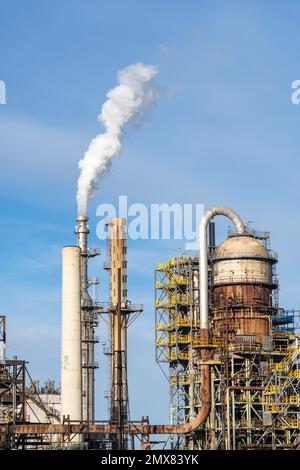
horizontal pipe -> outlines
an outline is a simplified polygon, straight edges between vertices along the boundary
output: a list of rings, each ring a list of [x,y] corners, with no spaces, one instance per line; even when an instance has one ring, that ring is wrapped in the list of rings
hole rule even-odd
[[[260,391],[265,389],[265,387],[257,386],[229,386],[228,385],[227,390],[244,390],[248,391],[252,390],[256,391]]]
[[[201,394],[202,406],[197,416],[190,422],[179,425],[145,425],[132,422],[124,423],[124,433],[149,434],[185,434],[190,433],[196,430],[204,423],[208,416],[210,409],[210,403],[209,366],[204,364],[201,368]],[[67,434],[88,433],[92,434],[103,433],[116,434],[120,431],[118,424],[93,424],[85,422],[75,423],[74,424],[71,419],[70,423],[56,424],[30,424],[9,426],[9,431],[15,434]],[[6,426],[4,432],[8,432]],[[0,425],[0,433],[2,432]]]

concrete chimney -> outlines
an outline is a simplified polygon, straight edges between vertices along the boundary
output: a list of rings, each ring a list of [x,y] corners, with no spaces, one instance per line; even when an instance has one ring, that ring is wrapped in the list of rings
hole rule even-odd
[[[81,297],[80,293],[81,283],[81,251],[79,247],[75,246],[67,246],[62,249],[62,318],[61,341],[61,416],[69,416],[71,420],[82,420],[82,403],[81,370],[82,366],[81,361]]]

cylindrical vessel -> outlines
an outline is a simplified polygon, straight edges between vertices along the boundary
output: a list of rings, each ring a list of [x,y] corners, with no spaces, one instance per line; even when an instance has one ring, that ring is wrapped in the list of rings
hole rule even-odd
[[[82,420],[82,397],[81,370],[82,366],[81,361],[81,302],[80,290],[81,286],[80,265],[81,251],[79,247],[75,246],[67,246],[62,249],[62,318],[61,341],[61,416],[69,416],[71,420]]]
[[[272,274],[272,265],[276,262],[276,258],[259,240],[248,234],[228,237],[217,249],[213,262],[213,318],[215,331],[222,336],[226,330],[230,337],[237,336],[252,336],[256,342],[262,343],[270,334],[270,323],[272,311],[272,291],[275,287]]]

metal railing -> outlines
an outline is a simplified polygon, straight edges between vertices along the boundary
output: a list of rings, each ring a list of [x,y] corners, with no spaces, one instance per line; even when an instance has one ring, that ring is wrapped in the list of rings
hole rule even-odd
[[[255,276],[247,275],[243,276],[237,275],[226,276],[220,275],[215,274],[213,280],[213,285],[216,286],[220,284],[245,284],[243,283],[252,284],[260,284],[273,285],[277,285],[278,281],[277,281],[276,277],[270,276],[269,279],[263,274],[260,276]]]
[[[254,237],[255,238],[262,240],[268,240],[270,237],[270,232],[266,231],[260,231],[253,228],[248,225],[245,228],[245,233]],[[228,236],[230,237],[238,235],[238,233],[236,229],[236,227],[229,227],[228,230]]]
[[[99,368],[99,363],[97,362],[91,362],[83,361],[82,363],[82,367],[84,368],[95,369]]]
[[[96,247],[89,247],[87,253],[88,257],[90,257],[99,256],[100,254],[100,249]]]
[[[87,336],[82,338],[82,342],[87,343],[99,343],[99,336]]]

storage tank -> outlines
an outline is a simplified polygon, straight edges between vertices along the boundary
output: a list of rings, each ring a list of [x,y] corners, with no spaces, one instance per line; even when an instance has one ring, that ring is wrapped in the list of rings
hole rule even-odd
[[[277,287],[273,277],[273,266],[277,261],[276,255],[266,248],[261,240],[247,233],[229,236],[216,250],[212,266],[212,309],[214,330],[217,336],[222,336],[226,330],[229,338],[238,341],[237,337],[251,340],[255,343],[266,343],[270,337],[271,323],[271,316],[273,309],[272,291]]]

